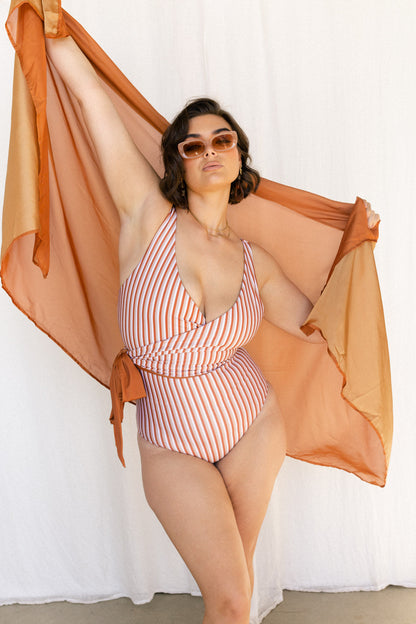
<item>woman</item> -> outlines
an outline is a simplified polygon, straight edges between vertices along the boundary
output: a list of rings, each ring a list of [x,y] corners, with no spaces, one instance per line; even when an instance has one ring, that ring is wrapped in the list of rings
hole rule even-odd
[[[120,215],[120,325],[130,356],[142,369],[148,396],[138,403],[139,442],[144,488],[149,503],[200,586],[205,606],[204,623],[248,623],[253,582],[252,561],[256,542],[279,468],[285,455],[285,434],[275,393],[241,347],[254,332],[262,316],[293,335],[313,343],[323,340],[316,333],[307,338],[300,329],[312,306],[308,299],[288,280],[272,257],[260,247],[240,240],[227,223],[227,203],[236,203],[256,187],[259,175],[248,166],[248,141],[236,122],[211,100],[195,101],[181,112],[163,137],[165,173],[162,183],[137,149],[87,61],[71,39],[47,40],[48,53],[64,81],[78,100],[110,192]],[[167,341],[179,332],[192,337],[191,348],[181,345],[181,352]],[[379,218],[368,208],[369,227],[373,226]],[[155,348],[165,341],[169,343],[163,354]],[[143,323],[138,329],[136,313]],[[141,287],[150,274],[150,284]]]

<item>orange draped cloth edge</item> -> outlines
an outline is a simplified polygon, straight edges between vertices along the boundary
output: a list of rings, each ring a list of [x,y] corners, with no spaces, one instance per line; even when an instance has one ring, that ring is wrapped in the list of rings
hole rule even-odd
[[[160,176],[163,172],[160,151],[160,137],[168,123],[141,95],[88,34],[60,5],[59,0],[12,1],[6,27],[16,53],[10,145],[4,204],[1,276],[3,286],[16,305],[92,376],[111,389],[113,408],[111,416],[119,459],[124,463],[121,425],[124,402],[139,400],[145,393],[141,375],[123,349],[117,321],[119,220],[77,103],[65,87],[46,54],[44,38],[71,35],[89,59],[140,151]],[[230,224],[241,237],[258,243],[274,255],[286,273],[315,305],[304,326],[305,334],[319,329],[326,342],[310,345],[265,322],[247,348],[277,391],[286,426],[288,441],[287,455],[312,463],[343,469],[374,485],[385,486],[392,436],[392,403],[389,358],[382,305],[373,252],[379,229],[368,230],[364,201],[357,196],[355,203],[338,202],[304,191],[263,179],[257,192],[229,209]]]

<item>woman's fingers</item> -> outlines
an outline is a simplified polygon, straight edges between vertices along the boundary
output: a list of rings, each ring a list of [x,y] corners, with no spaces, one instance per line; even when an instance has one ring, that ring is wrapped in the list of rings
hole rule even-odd
[[[364,200],[364,201],[366,208],[367,219],[368,227],[371,229],[375,227],[380,220],[380,215],[376,213],[371,209],[371,205],[368,201]]]

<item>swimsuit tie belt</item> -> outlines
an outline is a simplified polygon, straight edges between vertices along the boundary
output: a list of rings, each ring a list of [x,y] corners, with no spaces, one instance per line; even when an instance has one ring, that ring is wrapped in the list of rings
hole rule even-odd
[[[166,345],[160,346],[156,349],[154,344],[138,349],[128,349],[127,353],[137,367],[147,372],[158,375],[171,378],[184,378],[203,375],[214,371],[231,359],[234,355],[237,349],[231,346],[224,349],[220,349],[215,345],[204,345],[198,350],[177,346],[170,348]]]
[[[124,406],[124,402],[134,401],[146,395],[142,377],[139,370],[135,365],[127,353],[127,351],[124,347],[117,355],[114,360],[112,367],[110,381],[110,388],[112,403],[112,408],[110,417],[110,421],[114,426],[114,434],[118,457],[125,468],[123,453],[122,426]]]
[[[204,368],[194,369],[187,368],[186,370],[177,368],[174,370],[167,368],[160,370],[156,370],[150,366],[149,368],[145,363],[142,364],[140,360],[129,355],[135,366],[139,369],[151,374],[171,378],[186,378],[205,375],[214,371],[220,368],[228,362],[230,358],[219,363],[211,365],[210,367],[205,366]]]

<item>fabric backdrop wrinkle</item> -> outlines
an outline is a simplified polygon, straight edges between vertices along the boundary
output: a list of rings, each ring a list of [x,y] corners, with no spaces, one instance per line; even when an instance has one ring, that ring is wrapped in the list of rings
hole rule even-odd
[[[254,603],[260,614],[279,598],[280,587],[327,588],[378,588],[388,583],[415,584],[415,546],[407,538],[415,518],[414,500],[406,495],[414,485],[414,461],[410,443],[415,434],[407,415],[414,412],[414,398],[403,383],[403,356],[408,357],[413,336],[404,342],[393,319],[406,318],[415,293],[398,287],[414,259],[409,252],[410,227],[402,232],[394,207],[400,205],[404,214],[412,202],[414,155],[402,137],[412,128],[404,84],[409,84],[410,68],[400,60],[411,47],[409,21],[385,5],[370,2],[363,16],[355,2],[335,16],[326,2],[318,3],[314,15],[306,1],[290,5],[261,3],[254,8],[250,28],[259,23],[255,18],[260,11],[265,33],[246,38],[246,45],[230,50],[232,71],[221,75],[220,26],[210,29],[205,39],[206,73],[210,73],[209,89],[202,70],[200,30],[191,28],[198,14],[202,31],[207,20],[215,26],[216,11],[205,3],[183,3],[181,10],[163,4],[164,16],[169,10],[176,30],[156,39],[154,30],[164,28],[158,15],[162,5],[121,7],[108,24],[104,18],[97,21],[94,8],[71,2],[64,5],[97,39],[156,108],[170,119],[190,95],[210,94],[230,108],[250,136],[254,163],[263,175],[331,197],[366,197],[383,216],[383,233],[377,253],[390,337],[393,377],[401,391],[395,400],[399,454],[393,449],[391,471],[386,489],[378,491],[344,474],[287,460],[281,473],[262,534],[257,555],[258,578]],[[12,545],[19,540],[19,559],[9,547],[3,601],[63,598],[89,600],[129,594],[137,601],[147,600],[157,588],[167,591],[196,591],[195,585],[143,501],[138,485],[134,416],[128,406],[124,434],[128,469],[119,476],[110,432],[103,423],[103,415],[108,413],[108,393],[75,368],[68,358],[17,315],[2,292],[3,343],[8,352],[3,394],[8,417],[2,446],[3,476],[2,487],[11,504],[6,518]],[[358,571],[351,561],[351,552],[365,552],[374,532],[378,535],[373,567],[369,562]],[[392,51],[383,50],[381,36],[390,25],[398,46]],[[103,538],[114,567],[103,578]],[[224,2],[225,22],[238,19],[231,6]],[[194,52],[185,59],[181,56],[186,34]],[[145,19],[131,23],[140,8],[153,25],[151,32]],[[267,60],[260,49],[250,47],[261,37],[268,52]],[[181,64],[181,82],[166,69]],[[264,84],[256,67],[272,68]],[[85,552],[76,547],[77,533],[85,536]],[[408,506],[400,519],[402,531],[392,531],[403,509],[403,499]],[[127,36],[121,47],[116,32],[121,24]],[[2,40],[3,58],[11,57],[8,42]],[[81,564],[89,555],[92,564],[83,573]],[[384,109],[376,95],[379,86],[384,97]],[[124,534],[114,529],[123,517]],[[333,49],[344,73],[338,74]],[[349,55],[341,47],[344,42],[350,42]],[[402,116],[393,115],[397,100]],[[2,118],[8,119],[10,107],[8,102]],[[43,568],[41,550],[49,554]],[[121,512],[110,512],[116,500]],[[381,79],[386,70],[390,89]],[[42,354],[42,367],[32,353]],[[248,22],[238,22],[244,33]],[[92,497],[90,483],[98,484]],[[391,178],[399,180],[392,191]],[[48,447],[46,455],[35,450]],[[357,10],[365,23],[360,27]],[[363,149],[371,151],[371,157],[364,156]],[[70,593],[61,595],[63,584]],[[93,460],[90,448],[98,449]],[[380,73],[367,71],[379,66]],[[32,413],[40,414],[34,424]],[[309,22],[309,39],[304,36]],[[36,533],[38,545],[30,538]],[[360,36],[366,28],[366,41]],[[10,74],[4,82],[11,85]]]

